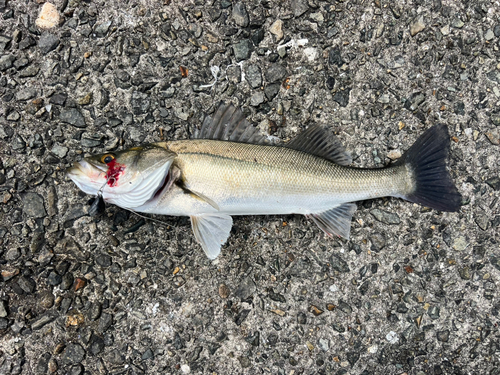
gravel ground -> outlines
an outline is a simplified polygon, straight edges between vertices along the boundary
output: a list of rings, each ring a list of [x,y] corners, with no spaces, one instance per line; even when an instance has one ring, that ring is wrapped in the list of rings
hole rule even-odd
[[[499,292],[500,268],[499,138],[500,134],[500,5],[498,1],[421,0],[393,2],[386,1],[252,0],[178,1],[56,0],[61,23],[46,31],[34,25],[44,1],[0,1],[0,374],[200,374],[500,374]],[[299,216],[236,217],[231,237],[217,261],[209,261],[195,241],[187,218],[157,217],[163,224],[147,220],[110,205],[99,219],[87,216],[88,200],[65,175],[65,168],[83,156],[160,140],[187,138],[221,100],[234,102],[266,133],[288,140],[310,124],[321,123],[334,129],[353,156],[353,164],[362,167],[384,166],[407,149],[423,131],[439,121],[447,124],[453,140],[449,168],[464,201],[459,213],[442,213],[393,198],[360,202],[353,219],[350,241],[327,239],[313,223]]]

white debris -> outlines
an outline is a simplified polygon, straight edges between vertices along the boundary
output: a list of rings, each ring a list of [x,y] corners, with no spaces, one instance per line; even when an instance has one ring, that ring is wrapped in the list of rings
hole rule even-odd
[[[295,39],[292,39],[288,42],[278,46],[277,49],[278,51],[283,48],[287,48],[289,47],[291,48],[304,46],[308,43],[308,39],[300,39],[296,41]]]
[[[390,331],[386,336],[387,341],[392,344],[394,344],[398,342],[399,340],[399,338],[396,332],[392,331]]]
[[[39,15],[35,22],[36,26],[40,28],[45,30],[50,29],[58,25],[60,21],[60,16],[58,12],[56,7],[52,4],[47,1],[42,7]]]
[[[200,88],[207,88],[212,87],[217,83],[218,79],[218,75],[220,71],[220,68],[217,66],[215,65],[210,67],[211,72],[214,78],[214,79],[213,83],[205,85],[201,85]]]
[[[181,366],[181,371],[185,374],[189,374],[190,372],[190,366],[186,364],[182,365]]]

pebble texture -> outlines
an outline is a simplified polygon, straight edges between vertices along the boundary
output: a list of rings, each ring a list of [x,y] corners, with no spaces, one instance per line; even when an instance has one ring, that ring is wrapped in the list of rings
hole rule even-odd
[[[500,188],[500,12],[494,1],[409,1],[405,2],[296,0],[272,1],[54,1],[60,19],[48,30],[40,30],[35,23],[44,6],[40,1],[0,1],[0,359],[0,374],[254,374],[499,374]],[[156,217],[163,225],[109,205],[102,216],[88,217],[89,198],[64,176],[65,168],[86,154],[100,153],[157,141],[186,138],[222,100],[234,102],[265,133],[287,140],[317,122],[336,131],[358,167],[382,167],[405,152],[422,132],[437,122],[447,123],[451,137],[450,170],[464,201],[459,213],[440,213],[395,198],[358,202],[349,241],[326,238],[314,224],[301,216],[235,217],[231,235],[218,260],[209,262],[195,241],[187,218]]]

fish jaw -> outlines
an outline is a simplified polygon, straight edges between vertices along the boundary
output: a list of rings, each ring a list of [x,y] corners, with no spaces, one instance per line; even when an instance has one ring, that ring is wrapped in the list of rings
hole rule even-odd
[[[96,195],[97,193],[102,187],[106,182],[107,178],[106,175],[106,171],[99,167],[88,162],[88,161],[84,159],[80,161],[72,164],[74,165],[66,170],[67,175],[77,186],[80,189],[87,194],[92,195]]]

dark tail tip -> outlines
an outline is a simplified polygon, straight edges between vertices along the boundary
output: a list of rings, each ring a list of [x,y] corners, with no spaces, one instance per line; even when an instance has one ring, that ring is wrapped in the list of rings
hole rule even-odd
[[[457,211],[460,209],[462,198],[454,184],[449,173],[446,168],[446,160],[450,146],[450,139],[447,126],[442,124],[438,124],[427,130],[412,146],[403,156],[398,163],[409,165],[413,172],[414,178],[415,188],[414,192],[403,197],[405,199],[412,202],[421,204],[440,211]]]

